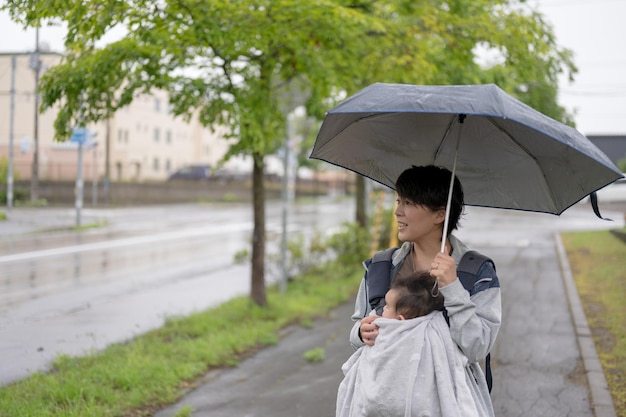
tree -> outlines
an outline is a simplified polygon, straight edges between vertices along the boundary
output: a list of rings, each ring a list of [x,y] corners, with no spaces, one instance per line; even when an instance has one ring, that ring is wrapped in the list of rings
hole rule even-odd
[[[27,26],[38,26],[53,20],[67,23],[66,56],[61,64],[49,70],[41,79],[42,108],[61,105],[55,124],[58,140],[68,139],[73,125],[106,120],[140,94],[159,88],[169,93],[173,112],[184,117],[198,117],[204,126],[227,126],[231,143],[227,157],[239,154],[252,155],[254,220],[252,259],[252,300],[265,306],[264,260],[265,254],[264,188],[263,181],[264,157],[276,150],[285,134],[285,110],[290,107],[285,98],[305,92],[307,113],[319,119],[336,101],[375,81],[424,84],[495,83],[551,117],[568,119],[556,100],[558,74],[575,71],[569,51],[557,47],[549,26],[521,0],[453,0],[449,1],[403,0],[141,0],[86,0],[70,2],[31,0],[6,0],[2,9],[9,10],[13,18]],[[124,25],[129,33],[121,40],[98,48],[96,43],[112,26]],[[478,49],[496,51],[501,60],[491,66],[479,65]],[[361,189],[359,204],[365,204],[365,193]]]
[[[440,1],[391,0],[375,2],[361,2],[375,5],[366,10],[387,23],[386,35],[392,38],[378,44],[375,51],[366,51],[362,59],[372,70],[362,73],[360,81],[355,84],[364,86],[376,81],[421,84],[471,84],[494,83],[522,101],[549,116],[573,126],[573,119],[557,101],[558,77],[563,73],[571,80],[577,70],[572,60],[572,52],[558,46],[551,26],[545,21],[543,16],[522,0],[464,0]],[[356,221],[362,222],[366,204],[365,181],[357,181],[357,202]],[[490,63],[481,58],[487,52],[494,58]],[[380,39],[380,32],[375,35]]]
[[[573,119],[557,101],[558,85],[558,76],[564,74],[571,80],[577,69],[572,60],[572,52],[558,46],[550,25],[545,21],[543,16],[524,2],[510,1],[502,1],[496,2],[482,0],[473,2],[452,2],[449,12],[438,14],[437,24],[442,30],[437,30],[436,41],[440,43],[442,48],[437,54],[431,56],[431,60],[437,63],[437,67],[444,69],[432,82],[449,84],[494,83],[527,104],[549,116],[568,124],[573,124]],[[496,54],[496,60],[490,63],[480,64],[477,55],[481,51],[489,51]]]
[[[42,108],[61,105],[55,124],[56,138],[63,141],[70,136],[71,128],[79,124],[106,120],[116,111],[132,102],[137,94],[163,89],[169,93],[172,112],[187,118],[198,117],[204,126],[227,126],[230,130],[231,145],[227,157],[238,154],[251,155],[253,162],[253,186],[254,222],[252,257],[251,296],[258,305],[266,305],[264,270],[265,236],[264,157],[277,149],[285,133],[284,103],[280,101],[296,84],[309,93],[306,104],[312,114],[319,114],[336,87],[342,86],[354,92],[351,75],[358,65],[355,52],[366,45],[367,35],[381,26],[374,17],[365,15],[357,9],[326,0],[281,0],[265,1],[235,0],[214,1],[194,0],[152,1],[87,0],[63,3],[32,0],[9,0],[3,8],[10,11],[14,19],[28,26],[38,26],[47,21],[64,21],[69,29],[65,42],[67,53],[62,63],[46,72],[41,81]],[[124,25],[129,31],[122,40],[100,47],[95,45],[108,30],[117,25]]]

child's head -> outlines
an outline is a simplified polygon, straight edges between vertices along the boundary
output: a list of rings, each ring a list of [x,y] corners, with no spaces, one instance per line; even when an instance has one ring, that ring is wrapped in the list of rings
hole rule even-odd
[[[396,277],[385,297],[386,304],[383,310],[382,317],[389,318],[406,319],[410,319],[428,314],[433,311],[443,309],[443,297],[436,287],[436,278],[426,271],[421,273],[416,273],[403,277]]]

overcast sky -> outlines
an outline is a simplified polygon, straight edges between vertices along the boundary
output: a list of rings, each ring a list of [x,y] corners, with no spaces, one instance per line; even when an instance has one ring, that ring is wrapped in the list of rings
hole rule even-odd
[[[554,28],[558,44],[574,51],[574,60],[579,69],[575,83],[571,85],[562,79],[559,102],[569,110],[575,112],[575,118],[578,130],[586,135],[603,134],[626,134],[626,0],[528,0],[532,4],[538,4],[539,9],[547,18]],[[21,51],[33,51],[35,46],[35,29],[24,31],[18,26],[10,21],[6,13],[0,13],[0,52]],[[47,43],[53,51],[62,52],[64,32],[61,28],[45,27],[40,30],[40,45]],[[115,33],[109,39],[115,39]]]

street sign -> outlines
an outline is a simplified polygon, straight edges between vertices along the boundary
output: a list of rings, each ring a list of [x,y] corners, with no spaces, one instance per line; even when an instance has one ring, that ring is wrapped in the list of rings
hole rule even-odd
[[[73,131],[72,135],[69,140],[71,142],[79,144],[85,144],[85,143],[89,138],[89,132],[87,128],[81,127],[77,127],[79,128],[74,128]]]

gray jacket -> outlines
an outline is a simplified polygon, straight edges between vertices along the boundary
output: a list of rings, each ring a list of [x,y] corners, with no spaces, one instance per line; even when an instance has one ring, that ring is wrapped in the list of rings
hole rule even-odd
[[[458,279],[450,285],[439,288],[444,297],[444,305],[448,313],[452,338],[461,349],[470,362],[477,362],[485,358],[493,346],[501,323],[501,296],[499,283],[496,273],[490,265],[486,270],[480,271],[480,275],[489,283],[483,289],[470,296]],[[364,345],[359,336],[360,320],[371,313],[371,309],[368,302],[367,289],[364,278],[361,282],[355,304],[355,309],[351,319],[355,322],[350,334],[350,342],[355,349]],[[392,258],[392,274],[395,274],[411,249],[411,243],[406,242],[395,252]],[[452,234],[449,238],[453,249],[452,256],[458,264],[463,255],[468,249],[466,245]]]

